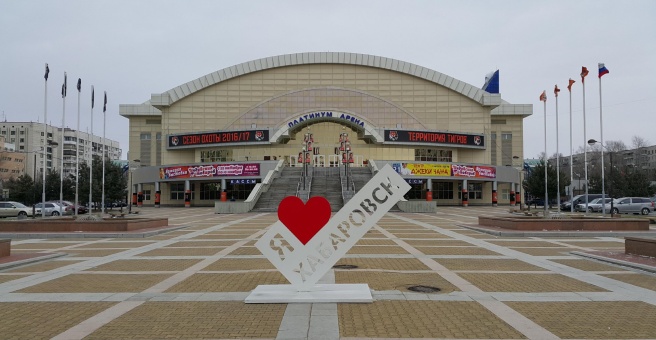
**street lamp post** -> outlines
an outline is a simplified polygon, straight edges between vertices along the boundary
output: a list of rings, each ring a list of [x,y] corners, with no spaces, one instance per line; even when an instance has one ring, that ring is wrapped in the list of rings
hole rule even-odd
[[[306,153],[306,147],[304,147],[302,148],[302,152],[303,170],[303,190],[306,190],[307,174],[307,165],[306,158],[307,160]]]
[[[602,217],[605,216],[605,181],[604,170],[603,157],[601,158],[602,164],[601,168],[602,190]],[[587,141],[589,145],[592,146],[598,143],[602,148],[602,156],[603,154],[603,149],[607,149],[605,145],[601,142],[599,142],[594,139],[591,139]],[[613,214],[613,207],[613,202],[610,185],[609,188],[609,194],[611,197],[611,218]],[[611,178],[612,176],[613,166],[612,153],[610,154]]]
[[[140,159],[135,159],[130,162],[135,163],[133,167],[133,164],[129,164],[130,178],[130,185],[129,196],[127,201],[128,205],[128,214],[130,214],[131,213],[132,201],[131,199],[133,195],[133,171],[137,169],[138,168],[140,163]]]

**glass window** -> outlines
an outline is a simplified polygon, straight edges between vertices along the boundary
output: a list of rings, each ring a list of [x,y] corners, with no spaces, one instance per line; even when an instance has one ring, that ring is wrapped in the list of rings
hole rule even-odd
[[[173,200],[184,200],[184,183],[169,183],[171,189],[170,192],[170,199]]]
[[[443,162],[452,162],[452,150],[432,149],[415,149],[415,161],[420,161]]]
[[[410,184],[411,186],[410,190],[404,195],[404,198],[410,200],[417,199],[415,200],[421,199],[425,199],[425,184],[423,183],[419,183],[417,184]]]
[[[144,200],[149,201],[151,200],[151,190],[143,190]]]
[[[468,183],[468,198],[471,199],[482,199],[482,190],[483,184],[481,183]]]
[[[150,140],[151,138],[151,133],[141,133],[140,135],[140,139],[143,140]]]
[[[201,162],[222,162],[233,161],[231,154],[231,150],[209,150],[205,151],[201,151],[200,154]]]
[[[215,182],[213,183],[201,183],[200,186],[200,200],[215,200],[220,199],[220,188],[221,190],[220,182]]]
[[[436,199],[449,199],[449,200],[453,199],[454,195],[453,194],[453,182],[433,182],[433,198]]]
[[[247,199],[256,184],[257,180],[253,182],[252,180],[244,180],[240,179],[239,182],[245,182],[247,181],[251,183],[230,183],[230,180],[227,180],[227,195],[228,199],[243,200]]]
[[[184,183],[170,183],[171,192],[170,193],[170,199],[173,200],[184,200],[184,194],[185,192],[184,187]],[[195,199],[194,198],[194,183],[190,183],[191,196],[191,200]]]

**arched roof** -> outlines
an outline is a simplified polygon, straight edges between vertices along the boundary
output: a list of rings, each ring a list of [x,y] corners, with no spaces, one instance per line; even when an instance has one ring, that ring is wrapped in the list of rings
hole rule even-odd
[[[370,55],[344,52],[307,52],[303,53],[289,54],[270,57],[249,61],[216,71],[176,87],[163,93],[151,95],[150,105],[157,107],[166,107],[198,91],[226,80],[254,72],[288,66],[315,64],[341,64],[365,66],[391,70],[424,79],[450,89],[472,99],[484,106],[498,106],[501,102],[500,94],[491,94],[483,90],[444,74],[430,69],[406,62],[390,58]]]

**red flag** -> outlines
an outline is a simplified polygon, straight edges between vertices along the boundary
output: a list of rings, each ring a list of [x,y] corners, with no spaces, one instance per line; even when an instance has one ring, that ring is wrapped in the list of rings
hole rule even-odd
[[[572,85],[576,82],[570,78],[569,81],[569,85],[567,87],[569,92],[571,92],[571,89]]]
[[[542,91],[544,92],[540,95],[540,101],[546,102],[547,100],[547,98],[546,91]]]
[[[554,90],[555,97],[558,97],[558,92],[559,94],[560,90],[556,84]]]
[[[589,72],[587,68],[586,67],[582,67],[582,70],[580,76],[581,74],[582,79],[582,83],[584,83],[584,79],[588,74]]]

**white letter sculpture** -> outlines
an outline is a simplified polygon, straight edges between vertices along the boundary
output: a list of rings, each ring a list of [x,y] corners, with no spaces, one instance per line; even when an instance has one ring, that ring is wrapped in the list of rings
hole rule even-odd
[[[287,279],[292,285],[260,285],[246,298],[245,303],[340,302],[372,302],[371,292],[367,284],[318,284],[318,282],[379,219],[393,207],[411,187],[387,164],[330,219],[330,204],[322,197],[313,197],[304,206],[301,200],[293,196],[285,198],[280,204],[278,213],[280,221],[274,223],[255,245]]]

